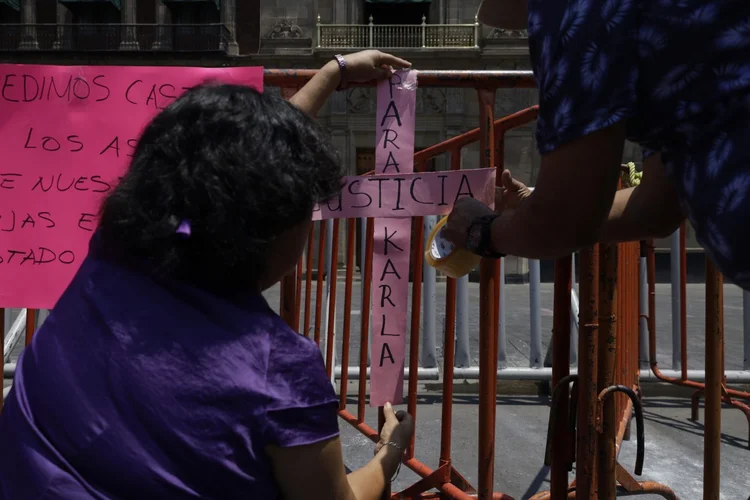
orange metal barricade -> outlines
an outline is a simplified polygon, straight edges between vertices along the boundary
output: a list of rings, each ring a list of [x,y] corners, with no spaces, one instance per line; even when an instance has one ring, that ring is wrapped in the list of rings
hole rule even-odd
[[[653,241],[642,242],[642,252],[647,257],[649,296],[647,320],[649,339],[649,352],[650,368],[655,377],[660,381],[671,384],[695,389],[691,399],[691,419],[695,421],[699,420],[699,401],[709,385],[717,381],[709,382],[709,376],[713,373],[714,377],[718,377],[721,400],[730,407],[738,409],[744,413],[748,422],[748,446],[750,450],[750,406],[737,399],[750,400],[750,392],[743,391],[727,387],[724,363],[723,312],[723,294],[717,302],[709,301],[709,289],[715,270],[707,259],[706,280],[706,318],[715,318],[721,325],[721,337],[714,339],[717,344],[706,347],[706,383],[697,382],[688,378],[687,308],[686,231],[684,222],[680,232],[680,244],[679,248],[681,265],[679,278],[680,294],[680,322],[681,370],[680,377],[669,377],[663,374],[659,368],[656,353],[655,280],[655,254]],[[707,405],[705,409],[706,427],[713,427],[719,421],[721,405]],[[717,349],[720,355],[709,359],[709,352],[713,352]],[[714,360],[718,360],[718,366],[713,365]],[[706,324],[707,334],[711,325]]]
[[[546,461],[552,466],[551,491],[535,498],[614,498],[617,486],[631,493],[655,493],[667,498],[676,498],[669,488],[655,483],[637,483],[616,460],[621,443],[629,429],[633,410],[638,418],[640,407],[638,379],[638,278],[639,244],[631,243],[584,249],[581,254],[579,365],[578,375],[569,375],[570,301],[572,269],[571,257],[557,260],[555,272],[553,358],[553,398]],[[451,465],[451,443],[456,290],[456,280],[447,279],[440,458],[435,471],[417,459],[413,440],[407,451],[403,463],[423,478],[400,494],[405,498],[438,498],[428,491],[439,490],[439,498],[512,498],[494,491],[494,468],[499,300],[502,283],[499,262],[483,260],[480,267],[480,329],[479,428],[477,443],[477,483],[475,488]],[[346,224],[344,302],[339,416],[375,442],[379,433],[365,423],[367,382],[369,314],[361,315],[358,389],[356,415],[347,410],[353,281],[355,269],[356,220],[333,221],[331,276],[324,276],[326,223],[318,224],[317,277],[314,273],[314,228],[311,232],[306,253],[293,272],[282,280],[281,313],[287,323],[321,343],[324,280],[330,280],[329,318],[335,315],[340,224]],[[480,143],[480,166],[502,168],[505,132],[536,119],[536,106],[495,121],[493,113],[496,89],[513,87],[534,88],[530,72],[498,71],[425,72],[419,72],[419,86],[476,88],[480,105],[480,127],[415,154],[415,171],[422,171],[429,159],[448,153],[451,169],[461,169],[461,149],[474,142]],[[705,498],[719,498],[719,415],[721,399],[739,408],[733,397],[750,397],[747,393],[729,390],[722,382],[723,319],[721,313],[721,277],[709,264],[707,274],[707,384],[698,384],[685,379],[665,380],[706,391],[706,429]],[[423,248],[422,218],[414,218],[416,240],[412,242],[412,301],[407,408],[417,421],[417,381]],[[314,71],[266,70],[265,85],[279,86],[288,98],[312,76]],[[360,270],[363,286],[362,311],[370,310],[373,237],[373,219],[367,219],[364,266]],[[659,376],[655,358],[654,329],[653,245],[644,245],[649,257],[649,330],[651,335],[652,369]],[[328,321],[325,357],[328,373],[333,375],[334,321]],[[643,465],[643,416],[637,430],[639,444],[636,474]],[[35,329],[35,311],[28,310],[26,338],[28,344]],[[576,462],[575,482],[568,486],[568,473]]]
[[[570,355],[570,303],[573,260],[569,257],[556,261],[553,321],[553,389],[545,462],[550,468],[550,491],[537,494],[533,500],[567,498],[590,499],[614,499],[619,491],[632,495],[656,494],[668,499],[677,498],[670,488],[654,482],[638,482],[617,460],[622,441],[629,432],[633,413],[636,418],[637,444],[637,458],[634,470],[636,475],[641,475],[644,462],[644,424],[640,398],[638,349],[639,289],[639,243],[625,243],[617,245],[599,245],[581,251],[580,292],[580,327],[577,375],[569,375]],[[576,480],[568,485],[568,473],[576,463]]]

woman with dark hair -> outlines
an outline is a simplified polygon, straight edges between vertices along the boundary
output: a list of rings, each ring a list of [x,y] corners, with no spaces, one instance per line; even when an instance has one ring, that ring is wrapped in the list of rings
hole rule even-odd
[[[367,81],[387,76],[393,67],[408,67],[408,62],[373,50],[332,60],[290,102],[240,85],[206,84],[190,90],[154,118],[142,134],[128,172],[102,206],[100,225],[91,242],[87,259],[19,361],[13,388],[0,418],[0,499],[235,498],[378,499],[395,473],[414,430],[410,415],[386,407],[386,421],[374,458],[364,467],[346,476],[339,436],[336,398],[316,343],[292,331],[269,307],[260,293],[290,270],[303,252],[315,203],[329,199],[340,190],[343,171],[327,136],[312,117],[343,80]]]
[[[496,257],[507,254],[531,258],[557,258],[600,241],[613,242],[663,237],[676,230],[687,215],[699,240],[719,269],[736,284],[750,291],[750,59],[750,3],[746,0],[483,0],[479,13],[480,22],[508,29],[528,28],[530,55],[539,90],[539,111],[536,133],[537,146],[543,158],[533,194],[504,171],[498,214],[476,200],[466,198],[458,201],[446,225],[449,239],[483,256]],[[638,187],[617,191],[625,139],[638,143],[646,150],[642,183]]]

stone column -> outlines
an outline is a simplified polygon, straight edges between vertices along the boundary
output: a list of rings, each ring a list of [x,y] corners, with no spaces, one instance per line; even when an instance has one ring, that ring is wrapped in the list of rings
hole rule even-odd
[[[21,5],[21,19],[23,34],[18,49],[31,50],[39,48],[36,34],[36,0],[22,0]]]
[[[62,49],[66,50],[70,49],[71,37],[71,33],[72,15],[69,9],[62,3],[58,2],[56,6],[56,39],[53,48],[57,50]]]
[[[239,46],[236,40],[235,32],[236,26],[236,4],[235,0],[221,0],[220,14],[222,23],[229,32],[229,35],[227,43],[227,54],[231,56],[239,55]]]
[[[152,50],[170,49],[172,45],[171,36],[172,31],[170,26],[171,24],[171,11],[163,1],[164,0],[155,0],[155,14],[156,24],[154,36],[154,40],[152,46]]]
[[[119,49],[122,50],[138,50],[139,46],[136,33],[136,0],[121,0],[120,6],[122,30],[122,37]]]

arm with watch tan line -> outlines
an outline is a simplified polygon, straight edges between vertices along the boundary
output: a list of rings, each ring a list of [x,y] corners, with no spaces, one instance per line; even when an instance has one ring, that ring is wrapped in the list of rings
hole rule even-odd
[[[512,178],[509,170],[502,173],[502,187],[498,188],[496,198],[497,216],[487,207],[473,199],[460,199],[448,219],[446,237],[460,247],[480,247],[489,257],[498,256],[500,252],[528,258],[558,258],[597,242],[620,242],[664,237],[672,233],[684,219],[676,187],[668,176],[659,154],[655,154],[645,160],[643,178],[638,186],[616,191],[616,183],[620,174],[619,151],[611,151],[611,168],[591,163],[590,175],[574,166],[580,163],[574,144],[572,154],[563,150],[562,160],[550,154],[542,166],[546,179],[545,187],[532,193],[526,186]],[[573,166],[568,171],[563,171],[567,165]],[[594,135],[606,134],[608,130]]]
[[[380,499],[386,487],[398,472],[404,451],[409,444],[414,431],[412,416],[403,411],[395,412],[389,403],[384,406],[385,422],[375,449],[375,456],[363,467],[346,475],[344,466],[340,438],[336,437],[319,443],[289,448],[267,447],[267,452],[272,460],[274,474],[283,498],[304,498],[308,500],[376,500]]]
[[[364,82],[380,80],[388,77],[393,69],[406,69],[411,67],[411,63],[392,55],[375,50],[367,50],[342,56],[338,55],[319,70],[317,74],[290,99],[290,103],[313,117],[317,114],[333,92],[341,88],[345,88],[349,82]]]

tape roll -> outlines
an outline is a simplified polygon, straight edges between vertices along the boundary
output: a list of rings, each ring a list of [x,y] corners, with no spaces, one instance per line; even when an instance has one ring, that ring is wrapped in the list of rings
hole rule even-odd
[[[433,229],[426,244],[425,255],[425,259],[428,264],[449,277],[454,278],[459,278],[465,276],[475,268],[479,263],[482,258],[464,249],[456,249],[452,244],[442,237],[442,231],[447,221],[447,217],[443,217]]]

